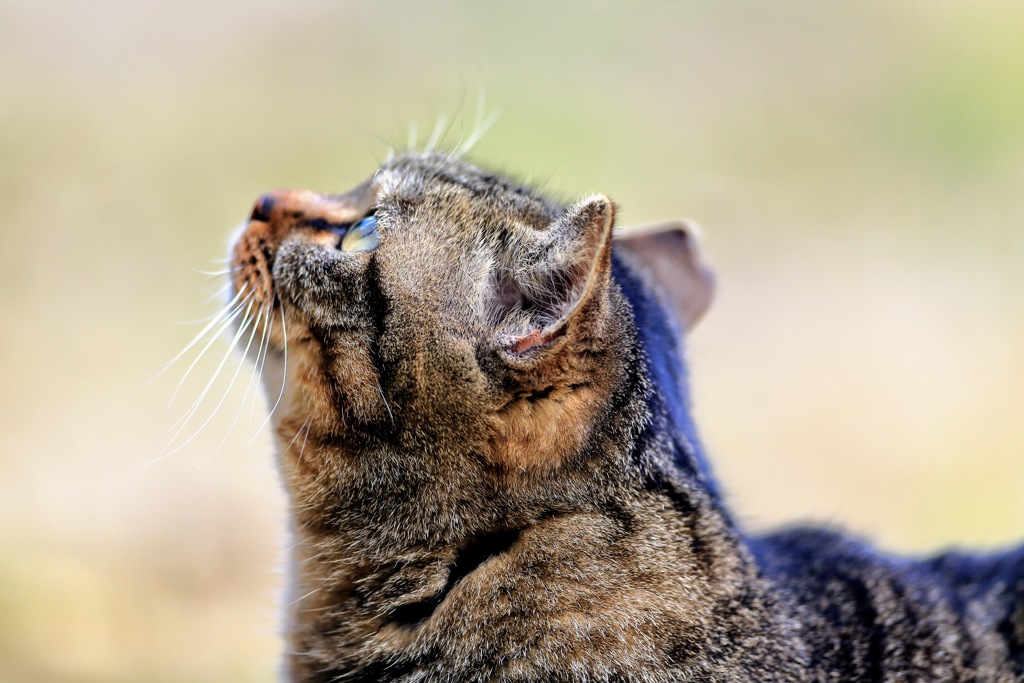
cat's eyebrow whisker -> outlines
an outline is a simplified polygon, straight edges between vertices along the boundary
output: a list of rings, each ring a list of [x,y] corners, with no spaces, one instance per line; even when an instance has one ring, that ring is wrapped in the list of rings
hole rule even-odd
[[[172,324],[181,326],[188,325],[204,324],[222,315],[223,311],[218,311],[214,313],[200,318],[188,320],[182,320],[176,321]]]
[[[478,87],[477,94],[477,103],[472,129],[474,132],[479,129],[484,117],[485,106],[486,102],[486,93],[482,84]]]
[[[489,115],[478,125],[476,125],[472,133],[459,150],[460,155],[468,153],[483,136],[487,133],[497,120],[499,116],[499,111],[495,110]]]
[[[418,140],[418,126],[415,120],[410,123],[409,127],[408,138],[408,145],[407,149],[411,151],[415,149],[416,144]]]
[[[449,160],[468,153],[493,124],[498,116],[496,111],[485,117],[484,112],[486,111],[485,100],[485,92],[482,87],[478,89],[477,98],[477,105],[469,135],[464,141],[460,138],[459,143],[454,148],[451,155],[449,156]]]
[[[447,131],[445,127],[448,121],[448,116],[445,114],[441,114],[436,123],[430,137],[424,150],[426,152],[433,152],[443,136],[443,132]]]
[[[462,143],[464,138],[465,130],[465,126],[460,121],[459,130],[459,137],[449,154],[447,156],[447,161],[450,162],[459,156]]]

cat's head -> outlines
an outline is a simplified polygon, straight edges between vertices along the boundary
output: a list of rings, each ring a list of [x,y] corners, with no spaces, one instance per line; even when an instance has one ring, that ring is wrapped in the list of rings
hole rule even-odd
[[[342,476],[361,471],[363,484],[390,471],[422,472],[422,482],[442,471],[483,478],[543,477],[587,458],[591,437],[613,422],[636,378],[629,374],[639,352],[632,305],[613,275],[613,229],[616,207],[606,196],[594,195],[565,208],[511,182],[442,154],[405,154],[388,161],[368,181],[344,195],[324,195],[306,191],[280,191],[261,196],[231,248],[232,288],[252,312],[248,322],[265,342],[266,385],[272,405],[281,393],[275,416],[287,466],[297,476],[301,465]],[[681,224],[677,229],[628,234],[614,250],[655,288],[683,326],[691,326],[709,302],[712,280],[697,259],[692,238]]]

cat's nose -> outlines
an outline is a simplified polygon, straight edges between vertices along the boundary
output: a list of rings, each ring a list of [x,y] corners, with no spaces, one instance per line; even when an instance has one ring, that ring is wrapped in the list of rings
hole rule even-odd
[[[251,221],[269,222],[269,212],[274,204],[274,198],[269,194],[265,194],[257,200],[254,206],[249,219]]]
[[[258,221],[269,223],[300,220],[330,210],[330,201],[326,196],[307,190],[291,190],[285,189],[272,191],[262,195],[255,203],[250,216],[250,221]]]

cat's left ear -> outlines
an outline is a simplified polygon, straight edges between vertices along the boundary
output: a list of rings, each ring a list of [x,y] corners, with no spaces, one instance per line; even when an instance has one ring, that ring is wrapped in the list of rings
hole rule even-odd
[[[515,356],[537,347],[547,345],[568,334],[582,334],[599,335],[606,311],[603,303],[607,296],[611,267],[611,244],[615,210],[614,202],[602,195],[595,195],[567,208],[546,229],[534,232],[512,256],[513,263],[506,273],[508,277],[498,283],[499,297],[506,311],[524,323],[506,339],[506,348]]]
[[[686,332],[690,331],[701,318],[713,299],[715,282],[712,272],[702,261],[698,242],[699,228],[691,221],[682,220],[621,229],[615,233],[615,246],[632,259],[649,278]]]

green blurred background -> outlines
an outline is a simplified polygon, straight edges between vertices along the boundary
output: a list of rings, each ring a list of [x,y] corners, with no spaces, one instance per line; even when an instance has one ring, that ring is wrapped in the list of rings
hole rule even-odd
[[[277,667],[284,508],[263,423],[264,401],[244,395],[248,367],[216,413],[213,408],[239,364],[233,356],[183,437],[215,415],[190,443],[152,467],[169,436],[160,436],[202,391],[228,346],[219,339],[167,405],[194,352],[150,385],[145,382],[201,328],[179,322],[214,312],[218,264],[229,234],[261,191],[282,186],[341,191],[362,180],[414,122],[423,141],[440,116],[452,117],[449,144],[469,132],[481,91],[500,118],[471,156],[570,198],[599,190],[618,200],[627,225],[686,215],[700,221],[721,286],[714,308],[691,338],[696,417],[738,517],[755,530],[801,519],[839,524],[892,550],[917,553],[953,544],[990,548],[1024,535],[1024,7],[1018,0],[630,2],[206,2],[0,0],[0,302],[4,331],[0,339],[0,681],[272,681]]]

